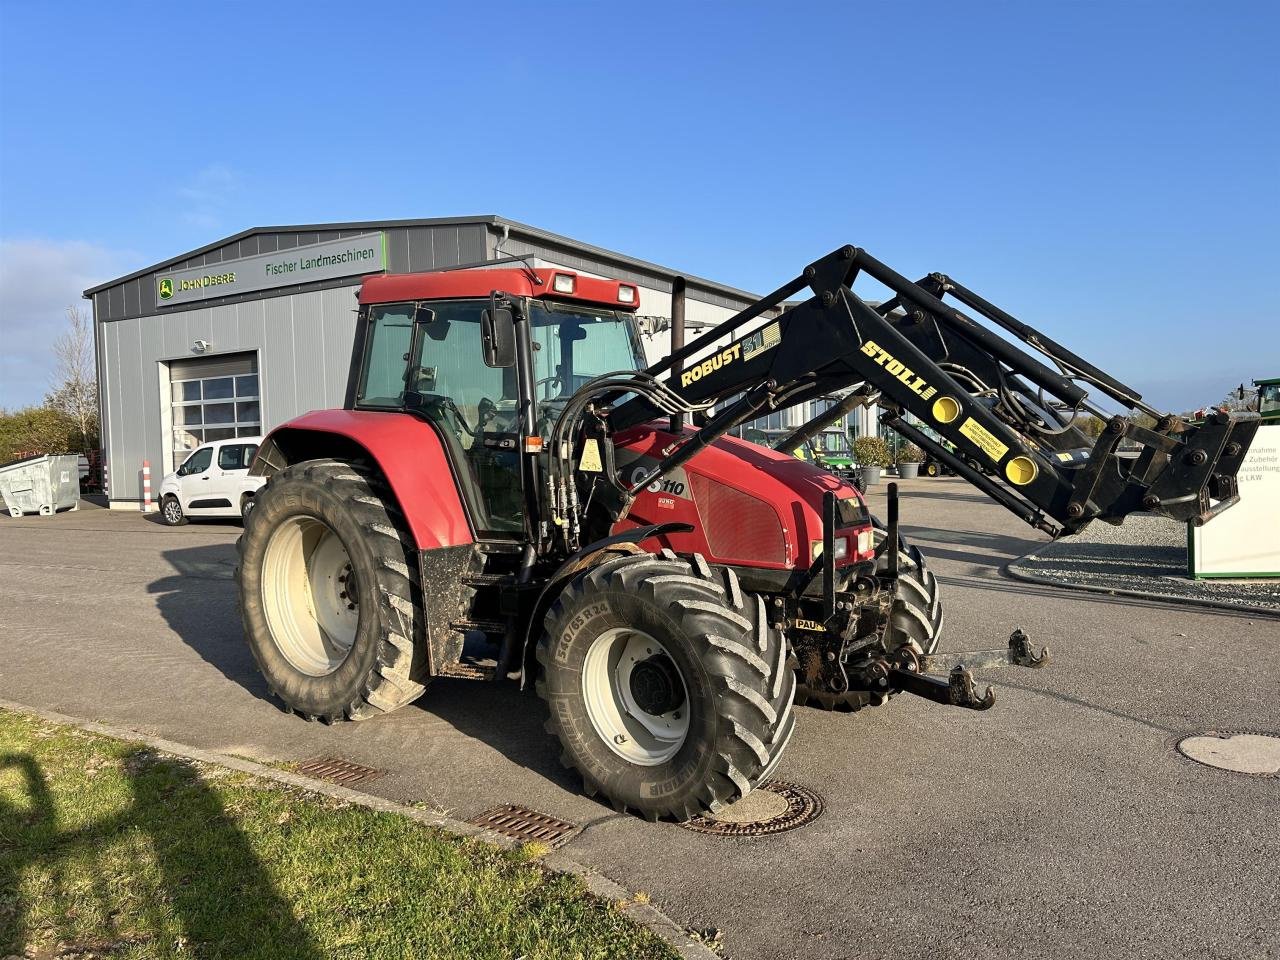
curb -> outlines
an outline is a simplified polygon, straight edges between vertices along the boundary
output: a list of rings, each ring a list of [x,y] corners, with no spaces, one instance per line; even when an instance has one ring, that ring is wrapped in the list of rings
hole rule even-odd
[[[381,812],[396,814],[451,834],[479,840],[507,849],[519,847],[518,841],[492,831],[437,813],[400,804],[389,800],[236,757],[228,756],[129,730],[0,699],[0,710],[34,717],[118,740],[139,743],[163,753],[241,772],[315,794],[319,794]],[[633,893],[596,871],[579,863],[562,853],[553,852],[539,861],[546,869],[578,876],[592,895],[614,902],[625,916],[648,929],[688,960],[723,960],[720,956],[691,938],[684,929],[651,904],[634,901]]]
[[[1164,594],[1141,590],[1083,584],[1049,578],[1016,569],[1015,565],[1035,557],[1043,550],[1053,545],[1058,541],[1050,541],[1022,556],[1003,565],[1000,571],[1009,578],[1020,581],[1063,589],[1137,598],[1175,605],[1190,606],[1247,613],[1261,618],[1280,619],[1280,611],[1230,602]]]

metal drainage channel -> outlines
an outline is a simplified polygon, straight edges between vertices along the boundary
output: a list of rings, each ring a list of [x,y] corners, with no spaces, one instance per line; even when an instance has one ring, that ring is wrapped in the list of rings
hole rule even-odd
[[[823,802],[819,795],[809,789],[787,781],[771,780],[757,788],[752,794],[728,808],[718,817],[697,816],[678,825],[684,828],[699,833],[721,836],[740,837],[753,837],[776,834],[804,826],[820,816],[824,808]],[[786,802],[786,808],[782,813],[753,820],[720,819],[736,806],[752,802],[752,797],[762,791],[778,795]]]
[[[513,804],[505,804],[484,811],[466,822],[523,842],[535,842],[547,844],[553,848],[560,846],[577,830],[577,825]]]
[[[303,775],[325,780],[344,786],[367,782],[382,776],[382,771],[339,758],[329,757],[321,757],[304,762],[296,768],[295,772]]]
[[[1277,734],[1253,730],[1211,730],[1201,734],[1188,735],[1177,741],[1176,750],[1183,757],[1200,765],[1241,775],[1266,778],[1280,778],[1280,738]]]

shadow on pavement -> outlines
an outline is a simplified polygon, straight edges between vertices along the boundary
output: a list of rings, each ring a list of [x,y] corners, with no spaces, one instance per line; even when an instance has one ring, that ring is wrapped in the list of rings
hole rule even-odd
[[[175,572],[148,585],[148,592],[155,595],[158,610],[171,629],[206,661],[228,678],[244,687],[260,699],[268,700],[268,688],[257,669],[243,636],[234,577],[237,555],[235,542],[166,549],[161,554]]]
[[[226,815],[220,800],[192,768],[163,759],[144,747],[127,754],[122,765],[131,795],[125,809],[79,828],[62,828],[51,791],[36,760],[28,754],[0,755],[0,771],[19,770],[26,796],[15,803],[0,795],[0,800],[0,933],[0,953],[20,952],[31,937],[31,905],[19,897],[19,884],[26,872],[39,869],[50,881],[52,902],[42,902],[41,922],[56,925],[41,938],[59,942],[59,955],[92,956],[147,944],[161,953],[170,953],[175,932],[190,939],[194,954],[241,957],[269,954],[311,960],[322,956],[308,929],[295,918],[290,904],[281,897],[243,833]],[[126,904],[120,921],[121,891],[110,890],[110,869],[102,874],[94,868],[95,858],[107,856],[107,848],[127,843],[130,833],[143,837],[158,869],[158,886],[145,906],[130,910]],[[76,944],[77,929],[69,918],[73,914],[104,917],[93,943]],[[130,877],[132,895],[145,892],[144,867]]]
[[[162,555],[176,573],[149,584],[148,592],[156,596],[157,608],[170,628],[208,663],[258,698],[278,708],[244,641],[234,578],[237,555],[234,543],[165,550]],[[559,762],[559,745],[543,728],[548,711],[532,690],[519,691],[517,683],[440,677],[433,679],[423,697],[408,709],[418,708],[447,722],[465,734],[492,747],[508,759],[573,792],[581,789],[576,774],[565,770]],[[486,648],[468,643],[465,660],[483,659]]]

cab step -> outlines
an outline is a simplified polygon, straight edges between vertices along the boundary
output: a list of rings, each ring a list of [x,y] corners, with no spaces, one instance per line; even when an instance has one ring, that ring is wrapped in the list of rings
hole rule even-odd
[[[465,632],[470,631],[477,631],[492,635],[503,636],[508,632],[508,624],[503,621],[468,619],[461,619],[450,622],[450,628],[456,630]]]
[[[445,665],[440,671],[440,675],[457,679],[476,680],[493,680],[496,675],[496,666],[490,665],[482,665],[460,662],[453,662]]]

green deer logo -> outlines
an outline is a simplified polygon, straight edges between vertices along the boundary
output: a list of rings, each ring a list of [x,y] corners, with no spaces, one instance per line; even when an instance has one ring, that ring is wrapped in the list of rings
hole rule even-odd
[[[159,280],[158,292],[160,300],[168,300],[172,298],[174,292],[173,281],[171,278],[163,278]]]

